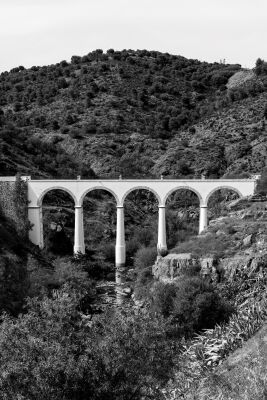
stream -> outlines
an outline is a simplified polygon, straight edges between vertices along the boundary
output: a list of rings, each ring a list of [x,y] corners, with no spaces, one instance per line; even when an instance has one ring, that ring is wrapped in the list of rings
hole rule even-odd
[[[118,284],[114,281],[99,281],[96,285],[96,298],[92,305],[93,310],[96,312],[100,312],[112,307],[120,305],[126,306],[130,306],[135,305],[131,297],[132,292],[129,286]]]

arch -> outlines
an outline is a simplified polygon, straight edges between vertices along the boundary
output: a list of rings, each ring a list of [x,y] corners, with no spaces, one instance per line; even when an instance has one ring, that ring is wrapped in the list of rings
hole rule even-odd
[[[221,190],[231,190],[237,193],[242,199],[243,195],[240,191],[240,190],[234,187],[226,185],[222,185],[224,186],[219,186],[215,188],[208,193],[205,200],[205,204],[208,205],[208,202],[210,198],[216,191]]]
[[[101,186],[97,186],[88,189],[84,191],[79,200],[79,205],[83,206],[83,202],[86,195],[92,191],[97,190],[102,190],[110,193],[115,199],[117,205],[119,205],[119,199],[116,193],[110,189],[106,187]]]
[[[145,186],[135,186],[137,187],[133,187],[130,189],[124,194],[121,203],[123,207],[124,203],[124,202],[126,198],[129,194],[135,190],[147,190],[153,193],[158,201],[159,206],[161,203],[161,199],[158,193],[153,189],[149,187]]]
[[[170,195],[176,191],[181,190],[187,190],[191,191],[196,194],[199,200],[201,206],[204,202],[203,199],[200,193],[195,189],[191,187],[185,186],[179,186],[177,187],[172,189],[168,192],[164,198],[163,203],[163,205],[165,205],[167,200]]]
[[[67,188],[60,186],[54,186],[46,189],[42,192],[37,201],[37,205],[41,207],[43,202],[44,196],[49,192],[55,190],[60,190],[65,192],[69,194],[73,200],[75,206],[78,205],[77,199],[75,195],[72,191]]]

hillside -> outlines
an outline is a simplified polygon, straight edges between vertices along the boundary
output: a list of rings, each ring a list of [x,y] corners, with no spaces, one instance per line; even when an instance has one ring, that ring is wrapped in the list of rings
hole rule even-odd
[[[264,166],[266,150],[265,140],[266,134],[264,118],[266,113],[266,74],[264,61],[253,71],[242,70],[239,65],[211,64],[164,53],[142,50],[106,51],[97,50],[83,57],[73,56],[70,63],[63,61],[54,65],[25,69],[21,66],[0,75],[0,175],[14,175],[17,171],[37,177],[74,177],[79,174],[90,178],[95,174],[102,177],[114,177],[121,173],[126,177],[157,177],[162,174],[177,177],[198,175],[203,172],[208,176],[221,176],[226,173],[255,172]]]
[[[267,233],[266,229],[267,211],[267,201],[256,202],[251,198],[227,202],[228,214],[210,221],[210,225],[204,233],[176,247],[170,255],[157,261],[153,267],[153,273],[159,284],[164,283],[166,291],[171,295],[170,288],[175,287],[183,277],[184,271],[199,267],[201,275],[207,282],[211,281],[219,293],[232,302],[235,311],[226,323],[220,323],[211,329],[207,329],[195,335],[192,340],[188,341],[177,359],[176,379],[169,383],[167,399],[208,400],[219,399],[226,400],[235,399],[260,400],[266,398],[266,319],[267,315],[266,298],[267,271],[266,267],[267,255]],[[165,295],[165,302],[170,300]]]

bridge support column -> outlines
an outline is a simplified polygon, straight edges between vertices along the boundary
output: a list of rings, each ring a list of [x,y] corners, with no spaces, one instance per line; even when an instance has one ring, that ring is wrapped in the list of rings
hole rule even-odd
[[[81,206],[75,206],[75,223],[74,242],[74,254],[78,254],[79,253],[83,254],[85,253],[84,236],[83,215],[83,207]]]
[[[158,240],[157,247],[158,255],[159,255],[163,256],[167,254],[166,232],[166,223],[165,210],[165,206],[159,206],[158,217]]]
[[[116,277],[116,283],[119,284],[123,283],[124,279],[125,266],[126,256],[125,237],[124,224],[124,207],[122,206],[117,206],[117,219],[116,240],[115,255]]]
[[[42,213],[42,208],[39,206],[28,206],[28,219],[29,221],[32,225],[31,229],[29,232],[29,239],[33,244],[37,245],[41,248],[42,248],[44,247],[43,238]]]
[[[204,230],[207,228],[208,224],[207,209],[207,205],[202,205],[201,207],[200,205],[199,222],[199,234]]]

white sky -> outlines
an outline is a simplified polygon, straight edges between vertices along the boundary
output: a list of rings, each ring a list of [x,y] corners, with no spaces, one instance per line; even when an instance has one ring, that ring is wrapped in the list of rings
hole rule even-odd
[[[155,50],[177,54],[190,58],[214,62],[225,58],[228,63],[239,63],[246,67],[253,68],[258,57],[267,60],[267,0],[75,0],[0,0],[0,72],[21,65],[28,67],[35,65],[48,65],[65,59],[69,61],[72,55],[84,55],[97,48],[108,49],[142,49]]]

